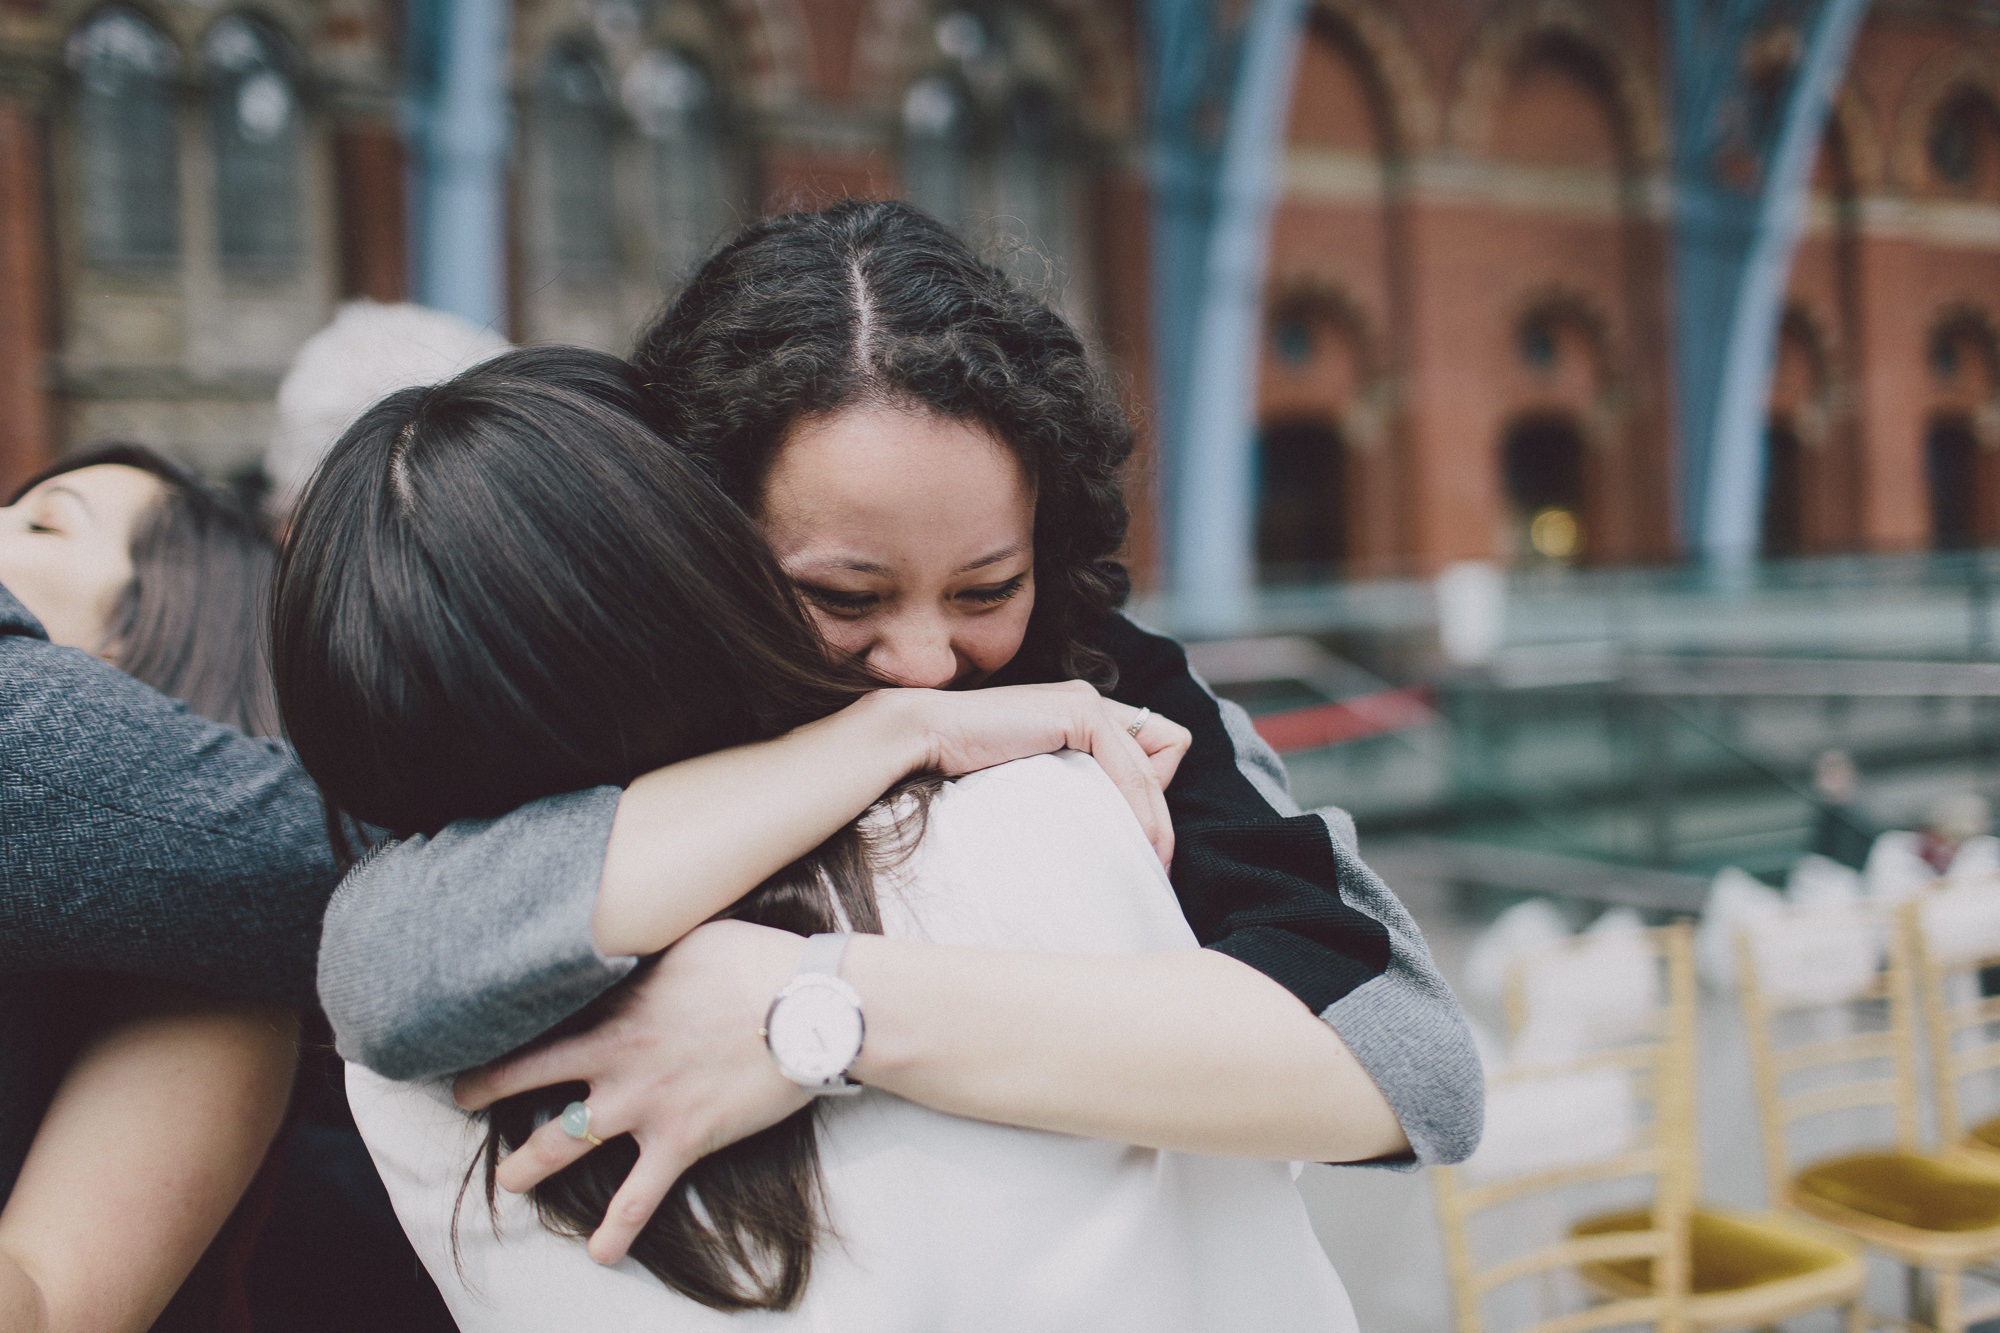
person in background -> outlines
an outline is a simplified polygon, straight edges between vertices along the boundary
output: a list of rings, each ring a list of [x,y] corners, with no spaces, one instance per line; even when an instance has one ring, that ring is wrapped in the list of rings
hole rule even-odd
[[[1828,749],[1819,755],[1813,767],[1813,788],[1818,805],[1808,850],[1859,871],[1863,868],[1879,828],[1858,803],[1859,773],[1851,757],[1842,749]]]
[[[284,1114],[296,1058],[296,1005],[309,999],[270,966],[285,948],[243,920],[253,910],[285,933],[309,937],[308,916],[330,888],[330,867],[304,834],[313,799],[276,750],[210,723],[270,736],[277,722],[257,610],[275,553],[254,522],[219,492],[153,452],[132,445],[106,445],[71,457],[29,483],[0,514],[0,819],[6,851],[0,918],[0,1328],[26,1330],[241,1327],[248,1219],[209,1248],[260,1164]],[[135,685],[138,680],[188,701],[185,710]],[[105,662],[133,677],[120,689]]]

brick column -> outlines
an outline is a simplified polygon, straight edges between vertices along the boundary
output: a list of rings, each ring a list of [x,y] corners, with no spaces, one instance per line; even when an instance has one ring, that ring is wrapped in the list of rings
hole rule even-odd
[[[408,281],[404,154],[400,139],[393,127],[363,123],[342,126],[334,136],[343,295],[348,298],[366,297],[383,302],[399,302],[407,299]]]
[[[18,99],[0,97],[0,497],[45,464],[54,452],[54,413],[48,386],[49,300],[51,282],[43,120],[33,107]]]

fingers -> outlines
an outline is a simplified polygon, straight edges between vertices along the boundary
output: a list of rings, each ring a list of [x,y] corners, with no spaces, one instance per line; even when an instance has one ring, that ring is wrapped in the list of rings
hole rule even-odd
[[[1087,747],[1125,798],[1163,864],[1170,863],[1173,847],[1173,828],[1160,783],[1147,757],[1134,739],[1106,720],[1102,712],[1087,729]]]
[[[552,1175],[585,1156],[595,1146],[587,1140],[570,1138],[558,1120],[551,1120],[541,1126],[524,1142],[499,1163],[495,1176],[496,1184],[512,1193],[525,1193]],[[622,1132],[593,1123],[591,1130],[601,1141]],[[594,1114],[594,1121],[603,1118]]]
[[[453,1097],[460,1109],[477,1112],[510,1095],[569,1081],[590,1082],[599,1070],[591,1051],[593,1033],[587,1032],[463,1073],[454,1080]]]
[[[631,1244],[689,1163],[655,1145],[642,1145],[642,1153],[638,1162],[614,1196],[598,1229],[592,1234],[587,1247],[593,1260],[602,1265],[616,1264],[624,1258]]]

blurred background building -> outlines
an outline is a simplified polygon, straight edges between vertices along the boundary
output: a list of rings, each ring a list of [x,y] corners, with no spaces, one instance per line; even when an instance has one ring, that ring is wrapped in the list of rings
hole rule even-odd
[[[912,0],[527,0],[496,11],[490,1],[228,0],[3,0],[0,35],[0,482],[69,444],[114,433],[157,442],[224,474],[253,465],[271,431],[273,388],[294,350],[347,297],[450,303],[451,265],[488,260],[477,215],[481,161],[495,186],[490,318],[515,340],[572,340],[616,349],[722,230],[757,211],[848,194],[904,194],[959,224],[1052,294],[1112,359],[1151,422],[1160,328],[1188,321],[1156,271],[1158,13],[1131,0],[915,4]],[[1638,0],[1319,0],[1303,7],[1259,307],[1249,554],[1266,581],[1431,572],[1454,558],[1607,563],[1669,561],[1686,549],[1674,419],[1674,54],[1668,5]],[[2000,540],[2000,7],[1968,0],[1886,0],[1869,7],[1817,149],[1804,234],[1784,292],[1769,403],[1761,549],[1771,555],[1958,547]],[[1176,535],[1153,469],[1140,472],[1139,569],[1157,581]],[[1773,25],[1744,48],[1742,116],[1756,116],[1757,65],[1795,58],[1800,27],[1778,4]],[[466,41],[491,44],[492,91],[466,87]],[[1200,52],[1228,51],[1235,16],[1224,6]],[[1227,68],[1198,113],[1228,114]]]

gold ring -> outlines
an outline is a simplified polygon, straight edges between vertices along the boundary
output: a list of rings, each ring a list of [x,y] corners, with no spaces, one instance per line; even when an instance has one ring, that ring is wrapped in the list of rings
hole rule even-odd
[[[1142,707],[1134,720],[1126,730],[1129,737],[1136,738],[1140,730],[1153,715],[1151,708]]]

